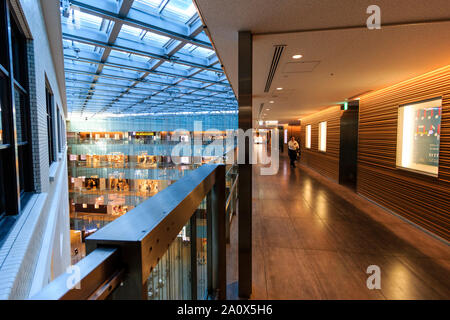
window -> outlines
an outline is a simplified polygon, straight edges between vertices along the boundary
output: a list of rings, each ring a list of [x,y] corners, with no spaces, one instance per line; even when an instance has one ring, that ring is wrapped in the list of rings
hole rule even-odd
[[[305,147],[308,149],[312,148],[311,147],[311,125],[307,125],[306,128],[306,132]]]
[[[0,45],[0,88],[1,92],[0,101],[0,145],[4,144],[4,129],[5,127],[3,123],[5,120],[2,116],[5,112],[6,108],[5,101],[5,91],[7,87],[7,83],[6,79],[7,75],[7,71],[5,71],[9,69],[9,64],[7,60],[7,53],[8,45]],[[6,34],[7,27],[5,9],[5,5],[4,1],[0,1],[0,43],[5,44],[7,43],[7,32]]]
[[[63,139],[62,135],[61,124],[61,118],[60,113],[58,105],[56,108],[57,112],[57,121],[58,139],[58,152],[61,153],[62,151],[62,139]]]
[[[400,106],[398,114],[397,147],[397,156],[396,163],[398,167],[412,170],[435,176],[439,175],[438,174],[442,109],[442,98],[434,99]]]
[[[6,14],[5,1],[3,0],[1,1],[0,2],[0,43],[2,44],[0,47],[0,65],[5,69],[9,69],[7,68],[8,62],[8,56],[7,52],[8,48],[7,43],[7,29]]]
[[[31,145],[29,141],[30,134],[29,133],[27,105],[27,98],[26,91],[16,86],[14,92],[16,116],[16,128],[17,138],[16,142],[18,151],[19,179],[20,188],[21,194],[30,189],[30,185],[28,185],[31,179],[31,153],[30,151]]]
[[[56,161],[55,153],[54,136],[54,123],[53,108],[54,100],[53,95],[47,85],[46,90],[46,99],[47,121],[47,125],[48,133],[47,131],[48,139],[48,147],[49,165]]]
[[[2,120],[3,122],[2,113],[2,108],[4,107],[2,101],[4,99],[0,100],[0,145],[2,145],[4,140],[3,135],[3,127]],[[1,91],[4,87],[3,84],[4,82],[3,77],[0,76],[1,87],[0,89]],[[2,96],[3,98],[3,93]],[[0,74],[1,76],[1,72]]]
[[[26,86],[27,78],[27,64],[25,63],[26,59],[26,39],[20,31],[12,16],[11,17],[11,48],[13,64],[14,66],[13,70],[14,80],[22,86]]]
[[[59,140],[59,152],[63,152],[66,144],[66,138],[65,123],[64,119],[63,114],[60,113],[58,108],[58,122]]]
[[[0,156],[0,218],[5,214],[6,206],[6,202],[4,188],[4,174],[3,167],[2,162],[3,164],[3,158],[2,160]]]
[[[326,152],[327,133],[327,122],[321,122],[319,123],[318,142],[318,147],[319,151]]]
[[[9,144],[6,144],[5,137],[3,137],[3,133],[2,128],[4,127],[1,122],[6,122],[5,108],[6,98],[6,94],[5,90],[7,86],[7,81],[0,73],[0,219],[4,215],[6,210],[5,179],[6,173],[5,169],[4,164],[9,162],[8,152],[11,148]],[[4,110],[2,113],[2,109]]]
[[[2,45],[0,49],[0,216],[18,214],[21,206],[27,200],[26,193],[33,191],[32,163],[31,151],[30,114],[28,96],[28,66],[26,50],[27,46],[27,40],[21,31],[14,13],[9,11],[8,1],[0,0],[0,41]]]
[[[32,167],[30,135],[29,129],[30,127],[29,118],[27,83],[28,79],[27,72],[26,39],[20,30],[12,14],[10,18],[11,30],[11,46],[13,70],[14,98],[15,119],[16,139],[15,143],[17,147],[18,162],[19,191],[22,196],[27,191],[32,191]]]

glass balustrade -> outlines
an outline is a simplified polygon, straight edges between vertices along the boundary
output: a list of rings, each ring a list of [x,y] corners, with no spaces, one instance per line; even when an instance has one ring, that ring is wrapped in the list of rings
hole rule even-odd
[[[170,245],[167,251],[152,270],[148,279],[148,290],[147,294],[149,300],[188,300],[192,299],[191,259],[191,247],[192,243],[191,230],[191,224],[187,223],[177,237]]]
[[[200,167],[133,208],[127,208],[134,214],[122,214],[119,219],[110,220],[109,215],[79,215],[72,218],[72,223],[80,223],[84,225],[82,232],[86,242],[86,255],[81,263],[73,259],[84,278],[80,280],[82,284],[92,280],[91,273],[99,267],[106,272],[99,279],[95,278],[98,284],[82,285],[81,290],[67,287],[67,278],[70,274],[64,274],[53,281],[33,298],[42,300],[75,297],[82,299],[105,296],[104,288],[106,283],[112,289],[105,294],[113,299],[187,300],[192,299],[202,300],[216,297],[223,300],[226,296],[226,229],[229,223],[227,213],[235,205],[233,198],[236,194],[236,167],[232,166],[226,172],[224,165],[211,164]],[[73,198],[90,204],[94,203],[94,209],[101,209],[100,205],[95,206],[95,195],[73,195]],[[229,198],[225,197],[227,181],[232,188],[228,190]],[[109,201],[112,195],[104,195],[102,201]]]

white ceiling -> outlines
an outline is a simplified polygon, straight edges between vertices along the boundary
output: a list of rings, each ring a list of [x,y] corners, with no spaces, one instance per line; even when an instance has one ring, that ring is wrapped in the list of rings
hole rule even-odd
[[[390,0],[376,1],[382,12],[382,30],[370,30],[362,28],[321,31],[304,31],[306,30],[341,27],[365,26],[368,15],[365,9],[375,1],[355,0],[328,1],[306,0],[229,0],[225,2],[218,0],[195,0],[206,25],[235,92],[237,92],[237,61],[238,47],[237,38],[239,30],[250,30],[254,35],[253,57],[254,61],[253,70],[253,118],[257,119],[261,103],[265,104],[266,120],[277,120],[284,122],[298,119],[302,116],[367,91],[379,89],[446,65],[450,62],[450,0],[425,1],[421,0]],[[284,52],[269,93],[263,93],[274,51],[273,45],[287,45]],[[445,22],[436,22],[424,24],[410,24],[431,20],[449,20]],[[303,54],[303,59],[292,60],[293,54]],[[410,23],[402,26],[386,26],[398,23]],[[276,87],[284,87],[282,91],[275,91]],[[291,63],[309,63],[308,66]],[[311,72],[294,72],[311,69]],[[274,105],[268,104],[271,100],[275,101]]]

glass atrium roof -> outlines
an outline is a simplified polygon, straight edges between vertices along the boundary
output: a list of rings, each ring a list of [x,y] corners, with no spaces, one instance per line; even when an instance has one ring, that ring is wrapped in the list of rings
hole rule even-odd
[[[203,30],[203,26],[192,0],[63,0],[61,9],[68,109],[70,118],[83,117],[93,117],[193,113],[233,113],[237,111],[237,102],[209,39]]]

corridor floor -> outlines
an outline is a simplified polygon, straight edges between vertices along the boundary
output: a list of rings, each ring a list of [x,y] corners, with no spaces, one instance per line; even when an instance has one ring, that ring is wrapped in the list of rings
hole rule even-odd
[[[280,170],[276,176],[260,176],[258,166],[254,166],[253,185],[253,299],[450,299],[450,247],[398,217],[387,212],[351,191],[328,180],[303,167],[291,169],[287,158],[283,156],[280,161]],[[379,266],[381,273],[381,289],[369,290],[366,283],[369,276],[366,271],[370,265]],[[228,277],[237,280],[236,271],[229,271]],[[236,239],[232,239],[231,252],[235,252]],[[232,229],[236,229],[238,219],[234,219]]]

